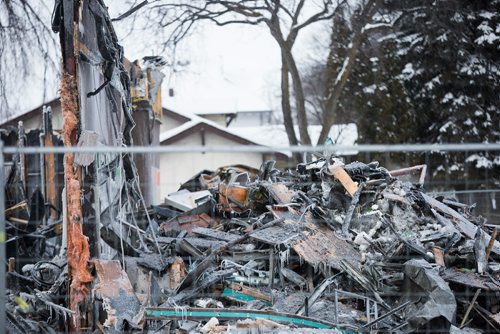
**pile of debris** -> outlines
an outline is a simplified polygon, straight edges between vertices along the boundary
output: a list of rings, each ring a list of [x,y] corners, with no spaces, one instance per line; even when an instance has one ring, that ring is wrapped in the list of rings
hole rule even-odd
[[[308,164],[298,164],[295,170],[277,170],[273,161],[266,161],[259,170],[241,166],[224,167],[215,172],[203,171],[182,185],[179,191],[168,196],[165,204],[137,212],[120,220],[120,241],[106,245],[108,252],[92,262],[96,275],[91,291],[94,301],[92,324],[102,331],[123,330],[171,333],[255,333],[360,332],[498,332],[500,328],[500,244],[496,241],[497,229],[479,216],[472,215],[473,207],[447,198],[433,198],[422,191],[426,165],[391,171],[372,163],[355,162],[346,165],[336,158],[322,158]],[[67,307],[67,268],[64,258],[59,257],[24,265],[20,273],[12,269],[8,274],[8,330],[53,332],[68,329],[73,312]],[[422,172],[415,184],[396,177],[413,173]]]

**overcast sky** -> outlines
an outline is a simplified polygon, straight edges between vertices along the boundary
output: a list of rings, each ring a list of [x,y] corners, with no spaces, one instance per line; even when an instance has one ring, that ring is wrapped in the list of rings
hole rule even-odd
[[[232,110],[269,109],[273,107],[279,85],[280,53],[276,43],[271,37],[265,27],[259,27],[243,25],[233,25],[222,27],[206,23],[199,27],[179,45],[175,54],[176,60],[189,65],[183,66],[176,66],[176,73],[170,68],[165,69],[166,78],[163,87],[164,106],[184,112],[192,112],[201,111],[208,112],[218,110],[223,111]],[[151,46],[137,45],[134,34],[126,36],[126,22],[115,25],[118,35],[124,36],[120,41],[124,47],[127,57],[135,59],[152,54],[156,55],[161,54],[159,41],[151,37]],[[174,99],[168,97],[168,88],[174,88]],[[171,55],[163,54],[172,62]]]
[[[267,109],[279,110],[280,54],[276,43],[265,26],[232,25],[220,27],[208,23],[198,26],[196,30],[178,46],[175,60],[189,64],[177,68],[175,74],[170,67],[164,70],[166,76],[163,87],[164,106],[183,112],[252,110]],[[126,57],[133,60],[149,55],[163,55],[172,61],[169,55],[161,53],[160,41],[154,32],[136,32],[129,34],[130,21],[125,20],[114,23],[119,39],[124,48]],[[43,72],[41,67],[29,79],[31,89],[19,102],[19,111],[30,110],[54,98],[57,93],[58,81],[51,76],[51,84],[44,84],[47,88],[44,95]],[[304,31],[294,50],[298,59],[304,61],[317,56],[318,51],[308,46],[315,37],[321,35],[321,27],[317,26],[308,31]],[[127,10],[121,0],[106,0],[112,18]],[[173,88],[175,95],[173,99],[168,96],[168,88]]]
[[[277,44],[265,26],[229,25],[223,27],[207,22],[197,26],[191,35],[180,44],[176,52],[176,60],[183,62],[189,61],[189,65],[180,68],[174,74],[170,68],[165,70],[166,77],[163,87],[164,106],[183,112],[208,112],[246,110],[279,109],[281,56]],[[143,32],[128,35],[129,21],[115,23],[115,27],[128,59],[137,59],[147,55],[157,55],[162,53],[159,41],[154,33]],[[318,24],[302,32],[297,41],[294,50],[297,60],[303,62],[326,55],[318,55],[318,49],[309,47],[314,39],[329,37],[324,32],[325,25]],[[118,0],[108,0],[111,17],[117,16],[125,10]],[[174,88],[174,99],[168,96],[168,88]]]

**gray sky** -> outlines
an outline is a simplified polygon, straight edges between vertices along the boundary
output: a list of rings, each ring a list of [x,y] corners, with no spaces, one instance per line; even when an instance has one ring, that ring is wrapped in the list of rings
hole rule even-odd
[[[277,45],[265,27],[261,27],[242,25],[231,25],[220,27],[207,22],[198,25],[191,35],[178,45],[175,55],[176,60],[182,62],[190,62],[187,66],[177,67],[175,72],[168,68],[164,71],[166,75],[163,88],[164,106],[185,112],[266,109],[271,109],[276,100],[279,86],[280,53]],[[146,55],[162,55],[160,41],[153,35],[141,34],[142,39],[141,43],[137,43],[136,33],[127,36],[128,21],[121,23],[116,23],[115,28],[128,58],[133,59],[141,58]],[[168,88],[173,88],[176,95],[173,99],[167,96]],[[172,61],[170,54],[163,54],[170,61]]]
[[[276,43],[265,26],[232,25],[220,27],[207,23],[198,26],[196,30],[177,47],[176,60],[190,63],[175,72],[168,68],[164,70],[166,76],[163,87],[164,106],[183,112],[272,109],[279,110],[280,53]],[[125,50],[126,57],[133,60],[149,55],[161,55],[161,46],[156,34],[152,32],[135,32],[127,35],[130,25],[129,19],[115,23],[116,32]],[[15,114],[30,110],[54,98],[57,94],[58,80],[52,75],[45,84],[46,89],[44,93],[43,68],[39,66],[26,81],[30,88],[19,101]],[[322,34],[321,24],[303,32],[294,50],[297,59],[305,61],[318,56],[318,50],[308,47],[310,41]],[[122,1],[116,0],[106,0],[112,18],[127,10]],[[173,99],[168,96],[168,88],[174,88],[175,95]]]
[[[240,24],[220,27],[210,22],[203,22],[197,26],[191,35],[178,45],[175,57],[179,61],[189,61],[189,65],[176,72],[166,69],[167,76],[163,87],[164,106],[183,112],[252,110],[267,109],[279,110],[281,56],[277,44],[270,34],[266,26],[255,26]],[[129,59],[136,59],[151,54],[156,55],[161,54],[160,42],[155,35],[149,36],[147,32],[141,32],[139,40],[136,33],[127,36],[129,22],[125,21],[123,23],[117,22],[115,27]],[[305,62],[320,58],[326,59],[325,49],[310,47],[316,39],[329,40],[328,23],[316,24],[302,31],[293,50],[300,67]],[[117,0],[109,0],[111,17],[117,16],[126,9],[117,9],[120,5],[114,6]],[[167,96],[168,88],[174,88],[175,95],[173,99]],[[309,7],[316,9],[310,1],[304,11],[309,16]]]

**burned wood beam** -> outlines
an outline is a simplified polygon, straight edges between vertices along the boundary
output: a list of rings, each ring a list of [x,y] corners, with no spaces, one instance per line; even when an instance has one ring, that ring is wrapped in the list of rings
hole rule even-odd
[[[240,284],[231,284],[226,288],[225,288],[222,296],[229,298],[233,298],[240,301],[242,300],[248,302],[250,298],[250,300],[259,300],[264,301],[267,305],[272,305],[272,298],[270,295],[266,294],[255,288],[248,287]],[[245,298],[240,298],[244,296]]]
[[[393,177],[411,174],[415,173],[419,171],[420,171],[419,182],[417,182],[421,185],[425,184],[424,183],[426,174],[427,166],[426,164],[422,164],[424,165],[419,165],[400,169],[389,171],[389,174]]]
[[[338,179],[343,186],[352,198],[353,197],[358,189],[358,188],[357,184],[353,181],[349,175],[344,169],[341,165],[335,164],[334,165],[330,165],[328,168],[330,173],[337,179]]]
[[[311,307],[318,299],[324,292],[328,286],[330,286],[335,280],[342,272],[341,272],[324,280],[323,282],[319,284],[309,296],[307,300],[307,306],[305,302],[299,309],[296,313],[298,315],[307,315],[306,311],[307,307]]]
[[[60,7],[56,14],[63,18],[60,22],[61,26],[57,27],[60,37],[60,41],[61,47],[64,72],[70,75],[76,75],[76,60],[74,50],[74,42],[73,42],[75,22],[77,21],[75,6],[76,1],[72,0],[64,0],[59,2]]]
[[[354,194],[350,205],[347,211],[342,227],[342,232],[344,236],[348,236],[350,224],[354,213],[354,211],[359,201],[360,195],[364,188],[364,183],[361,183]]]
[[[462,233],[470,239],[474,239],[477,231],[477,227],[461,215],[461,214],[449,207],[435,199],[424,193],[421,193],[422,196],[427,203],[436,210],[447,215],[453,217],[452,221]],[[500,256],[500,242],[493,240],[492,252]],[[491,240],[489,234],[482,230],[481,229],[480,233],[487,236]]]

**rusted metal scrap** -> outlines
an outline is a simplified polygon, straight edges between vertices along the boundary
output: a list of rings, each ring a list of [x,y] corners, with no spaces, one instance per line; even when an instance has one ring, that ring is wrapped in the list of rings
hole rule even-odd
[[[139,311],[141,305],[137,297],[126,273],[122,268],[119,261],[99,260],[94,260],[96,270],[99,281],[95,286],[93,291],[97,298],[101,299],[103,303],[103,307],[107,315],[106,319],[103,325],[108,328],[116,330],[123,330],[125,323],[134,328],[139,328],[139,323],[142,319]]]

